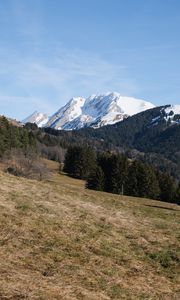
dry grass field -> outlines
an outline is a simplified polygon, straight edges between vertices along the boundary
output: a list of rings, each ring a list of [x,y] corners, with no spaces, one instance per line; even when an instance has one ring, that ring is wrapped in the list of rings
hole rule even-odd
[[[0,299],[39,299],[43,300],[60,299],[85,299],[89,300],[114,299],[158,299],[167,300],[180,299],[178,291],[178,267],[179,259],[178,252],[180,233],[179,218],[180,208],[176,205],[150,200],[127,197],[92,191],[85,189],[83,181],[72,179],[64,175],[58,175],[56,164],[48,163],[53,171],[52,177],[47,181],[38,181],[19,178],[0,172]]]

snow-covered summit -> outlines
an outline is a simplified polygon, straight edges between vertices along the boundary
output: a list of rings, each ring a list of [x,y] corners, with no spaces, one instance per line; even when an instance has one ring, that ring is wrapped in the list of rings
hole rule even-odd
[[[42,127],[47,123],[49,118],[48,117],[46,114],[40,113],[36,111],[21,122],[24,124],[25,124],[29,122],[30,123],[34,123],[38,125],[38,127]]]
[[[66,105],[62,107],[55,113],[49,118],[45,115],[37,112],[35,112],[30,116],[23,121],[23,123],[32,122],[30,123],[35,123],[40,127],[51,127],[51,128],[68,130],[79,129],[85,127],[91,127],[98,128],[102,126],[110,124],[114,124],[118,122],[123,120],[128,117],[148,109],[155,107],[153,104],[144,100],[131,97],[122,96],[122,95],[116,92],[110,92],[112,93],[100,94],[94,94],[87,98],[81,97],[72,97]]]
[[[107,94],[92,95],[87,98],[79,97],[73,98],[63,107],[59,110],[51,117],[45,127],[52,127],[56,129],[63,129],[67,130],[78,129],[84,127],[90,126],[96,128],[109,124],[113,124],[126,118],[129,116],[154,107],[155,106],[151,103],[143,100],[130,97],[121,96],[119,93],[105,93]]]
[[[82,112],[82,108],[85,102],[85,98],[81,97],[73,97],[66,105],[61,108],[53,115],[52,115],[46,125],[46,127],[51,127],[57,129],[63,129],[68,125],[66,124],[71,122],[80,116],[81,116]]]

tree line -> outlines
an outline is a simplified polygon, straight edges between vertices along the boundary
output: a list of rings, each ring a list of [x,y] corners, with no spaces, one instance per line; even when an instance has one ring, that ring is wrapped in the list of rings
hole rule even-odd
[[[180,185],[175,182],[169,174],[162,172],[150,165],[138,160],[129,160],[125,155],[109,153],[95,153],[93,149],[87,146],[74,146],[68,148],[65,156],[64,167],[64,171],[73,177],[86,180],[86,187],[90,189],[118,194],[155,199],[169,202],[180,203]]]
[[[0,117],[0,157],[1,159],[10,152],[9,157],[16,157],[16,162],[21,162],[15,167],[10,165],[10,169],[15,173],[27,173],[24,169],[27,164],[29,169],[29,165],[33,165],[33,171],[38,162],[33,158],[39,155],[62,163],[65,154],[64,169],[70,176],[77,178],[85,179],[87,188],[109,192],[118,194],[122,194],[140,197],[145,197],[179,203],[180,199],[180,185],[166,173],[160,171],[151,165],[145,162],[134,159],[129,159],[124,155],[112,153],[115,149],[112,148],[110,152],[103,152],[102,148],[100,153],[97,152],[97,147],[95,152],[87,141],[84,145],[83,140],[73,137],[72,141],[72,132],[62,132],[63,139],[60,138],[60,133],[56,136],[46,132],[41,131],[35,124],[27,124],[23,127],[18,127],[13,125],[4,117]],[[29,164],[29,154],[33,160],[33,164]],[[69,147],[66,153],[67,144],[75,145]],[[66,137],[67,133],[70,139],[67,142]],[[97,141],[93,139],[93,145]],[[19,149],[18,153],[13,149]],[[15,158],[8,160],[11,162]],[[31,151],[35,152],[32,156]],[[76,145],[79,140],[79,146]]]
[[[41,180],[49,176],[49,171],[45,164],[43,163],[39,154],[37,146],[38,146],[38,142],[36,137],[31,129],[25,126],[23,127],[19,126],[15,126],[5,118],[3,115],[0,119],[0,159],[4,165],[4,171],[16,176],[37,179]]]
[[[13,125],[3,116],[1,117],[0,118],[0,157],[2,157],[5,152],[10,151],[15,148],[23,149],[25,151],[30,147],[35,147],[36,143],[36,140],[34,136],[32,131],[30,131],[25,128],[21,127],[17,127]]]

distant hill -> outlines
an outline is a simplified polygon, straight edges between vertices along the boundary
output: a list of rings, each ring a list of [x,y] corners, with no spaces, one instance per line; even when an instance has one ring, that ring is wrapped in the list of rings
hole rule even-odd
[[[140,151],[149,152],[156,150],[155,152],[167,152],[167,148],[174,152],[180,149],[179,129],[180,131],[180,109],[178,114],[173,112],[173,106],[170,110],[171,106],[166,106],[156,107],[142,112],[133,116],[128,118],[122,122],[113,125],[100,128],[96,130],[92,129],[82,129],[78,132],[86,136],[93,137],[105,140],[107,142],[111,143],[116,146],[127,148],[135,148]],[[167,146],[163,149],[160,148],[165,144]],[[172,148],[169,146],[173,143]]]
[[[161,167],[161,169],[170,172],[170,174],[180,179],[180,112],[178,106],[173,106],[167,105],[165,106],[157,107],[141,112],[113,125],[104,126],[98,129],[90,128],[85,128],[69,132],[56,130],[49,128],[43,130],[47,133],[57,136],[62,140],[70,143],[87,143],[99,149],[108,150],[115,150],[123,152],[128,152],[130,156],[134,155],[154,164]]]

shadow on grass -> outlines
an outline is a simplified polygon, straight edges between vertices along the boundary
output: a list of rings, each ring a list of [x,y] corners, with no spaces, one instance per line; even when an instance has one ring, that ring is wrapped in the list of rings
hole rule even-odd
[[[152,205],[148,204],[144,204],[144,206],[146,206],[150,207],[163,209],[167,210],[178,211],[180,212],[180,210],[179,209],[164,207],[165,206]]]

